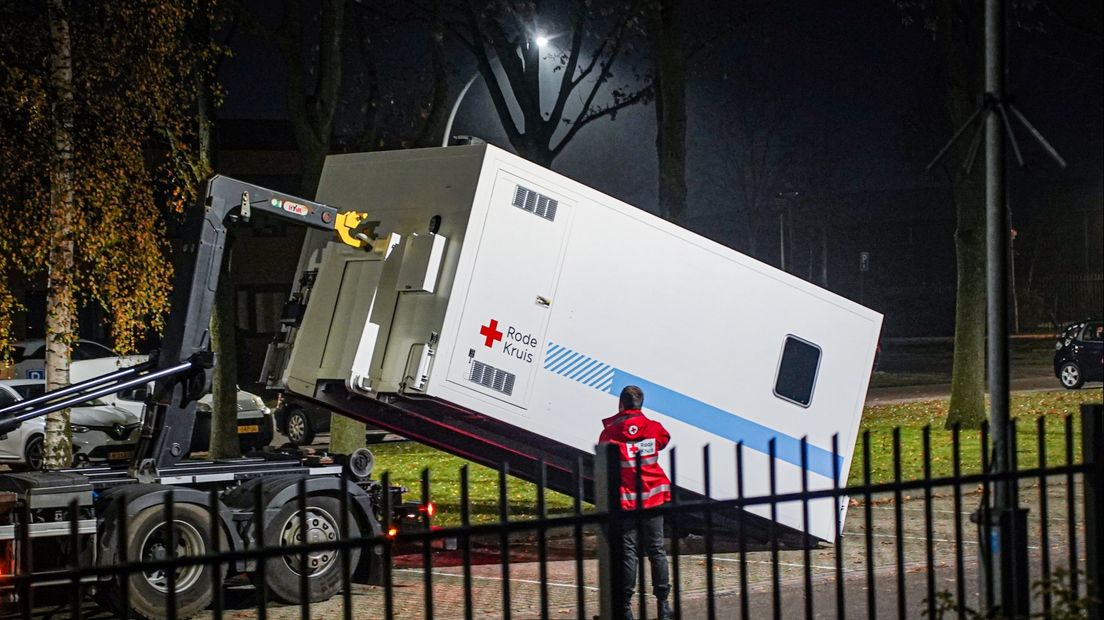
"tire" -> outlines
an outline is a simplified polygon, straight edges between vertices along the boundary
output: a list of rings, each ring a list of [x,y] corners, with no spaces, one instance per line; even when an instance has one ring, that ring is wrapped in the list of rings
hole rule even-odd
[[[1066,362],[1061,367],[1059,373],[1059,380],[1065,388],[1070,390],[1082,388],[1084,382],[1084,377],[1078,364],[1074,362]]]
[[[19,464],[13,464],[11,469],[19,471],[40,471],[44,469],[44,438],[40,435],[35,435],[26,445],[24,449],[23,462]]]
[[[285,432],[288,438],[289,442],[297,446],[303,446],[310,445],[313,441],[315,437],[315,431],[305,410],[301,408],[297,407],[292,409],[287,413],[285,425]]]
[[[340,591],[342,584],[342,562],[337,551],[323,551],[308,555],[309,571],[309,601],[320,602],[330,598]],[[299,570],[301,555],[274,557],[265,563],[265,585],[271,597],[286,603],[301,603],[300,577]],[[342,539],[340,511],[340,501],[329,496],[313,495],[306,498],[308,529],[308,541],[313,542]],[[264,544],[269,548],[298,544],[299,517],[297,499],[293,498],[291,502],[281,507],[265,527]],[[349,515],[349,530],[343,538],[355,538],[361,535],[354,515]],[[350,565],[355,572],[360,553],[360,548],[352,548],[350,552]],[[257,572],[250,576],[256,582]]]
[[[139,618],[145,620],[159,620],[166,617],[167,571],[141,571],[123,577],[115,576],[108,585],[102,587],[102,601],[118,617]],[[141,511],[129,521],[128,561],[150,560],[164,556],[168,531],[165,527],[163,505],[157,504]],[[192,565],[178,569],[175,583],[177,618],[188,618],[202,612],[212,602],[212,565]],[[211,536],[208,510],[195,504],[178,503],[174,507],[174,517],[177,540],[177,556],[206,554]],[[122,609],[122,578],[129,579],[129,613]],[[107,565],[118,562],[119,558],[105,558]]]

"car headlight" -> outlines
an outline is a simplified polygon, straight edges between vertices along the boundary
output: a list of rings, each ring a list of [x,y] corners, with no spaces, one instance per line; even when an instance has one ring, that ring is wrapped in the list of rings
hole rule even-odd
[[[80,425],[71,425],[71,433],[86,433],[90,431],[88,427]]]
[[[196,407],[197,412],[202,411],[202,412],[211,413],[212,409],[211,405],[204,402],[197,402]]]
[[[254,404],[257,408],[263,415],[268,415],[271,411],[267,406],[262,398],[256,395],[252,395],[252,400]]]

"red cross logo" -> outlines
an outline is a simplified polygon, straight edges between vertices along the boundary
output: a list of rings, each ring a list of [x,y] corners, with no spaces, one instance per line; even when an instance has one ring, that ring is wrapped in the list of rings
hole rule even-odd
[[[500,341],[503,337],[503,333],[497,329],[498,324],[497,320],[492,319],[489,324],[481,327],[480,334],[485,337],[485,346],[491,348],[495,341]]]

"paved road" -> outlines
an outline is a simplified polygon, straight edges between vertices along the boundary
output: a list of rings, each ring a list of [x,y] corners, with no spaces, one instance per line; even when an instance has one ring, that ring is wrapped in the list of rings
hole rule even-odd
[[[914,402],[950,397],[951,387],[949,383],[872,388],[867,391],[866,406]],[[1051,375],[1036,374],[1029,376],[1011,378],[1010,387],[1013,392],[1036,392],[1062,390],[1061,384]],[[1102,383],[1086,383],[1084,390],[1102,390]]]

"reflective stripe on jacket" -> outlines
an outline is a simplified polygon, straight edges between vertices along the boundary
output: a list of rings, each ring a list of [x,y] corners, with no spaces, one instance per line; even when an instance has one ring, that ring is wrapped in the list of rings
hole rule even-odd
[[[659,463],[659,453],[669,443],[670,435],[661,423],[647,418],[640,410],[628,410],[603,420],[604,427],[598,443],[612,443],[618,446],[620,456],[621,472],[620,493],[622,508],[628,510],[635,509],[638,491],[637,484],[636,458],[639,453],[641,463],[640,472],[640,494],[644,507],[654,507],[670,501],[671,482]]]

